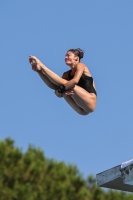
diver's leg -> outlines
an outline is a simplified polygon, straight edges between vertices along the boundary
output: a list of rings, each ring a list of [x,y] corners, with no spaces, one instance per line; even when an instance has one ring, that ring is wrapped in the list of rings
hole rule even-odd
[[[54,83],[49,80],[47,76],[40,71],[38,73],[41,78],[46,85],[50,88],[54,90],[57,90],[59,86],[54,84]]]
[[[63,95],[65,96],[63,96],[66,101],[78,114],[85,115],[89,114],[89,111],[88,113],[82,109],[82,108],[78,106],[74,100],[73,100],[71,96]]]
[[[87,113],[93,112],[95,108],[96,104],[96,95],[94,93],[90,93],[88,92],[84,89],[76,85],[73,90],[74,90],[74,94],[71,95],[71,99],[70,97],[69,99],[64,95],[65,100],[69,103],[74,110],[77,108],[78,113],[83,112],[80,109],[80,108]],[[57,88],[51,88],[53,89],[57,89],[59,85],[67,83],[68,81],[60,77],[55,73],[50,70],[46,67],[45,66],[45,70],[41,73],[45,73],[44,76],[47,75],[45,76],[49,79],[45,79],[45,83],[50,84],[49,86],[57,86]],[[73,101],[71,100],[72,98],[73,100]],[[76,105],[74,103],[75,101]],[[50,79],[50,83],[49,81]]]
[[[97,99],[95,94],[94,93],[90,93],[88,92],[84,89],[76,85],[73,90],[74,90],[74,94],[71,95],[72,99],[76,102],[76,104],[84,110],[84,111],[89,112],[89,113],[94,111],[96,106],[96,101]]]
[[[68,81],[62,78],[55,73],[51,70],[46,67],[45,65],[41,65],[41,71],[47,76],[50,81],[56,85],[61,86],[59,85],[63,85],[68,82]]]

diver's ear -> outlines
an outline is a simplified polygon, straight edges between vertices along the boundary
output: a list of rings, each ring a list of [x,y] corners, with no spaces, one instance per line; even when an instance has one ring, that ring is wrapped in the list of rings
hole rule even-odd
[[[77,55],[75,58],[75,61],[79,61],[79,57]]]

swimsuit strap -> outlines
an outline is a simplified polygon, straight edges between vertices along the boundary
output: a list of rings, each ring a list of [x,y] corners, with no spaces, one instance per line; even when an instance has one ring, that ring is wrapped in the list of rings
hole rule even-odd
[[[71,70],[69,70],[68,77],[69,81],[70,80],[75,76],[73,75],[71,75]]]

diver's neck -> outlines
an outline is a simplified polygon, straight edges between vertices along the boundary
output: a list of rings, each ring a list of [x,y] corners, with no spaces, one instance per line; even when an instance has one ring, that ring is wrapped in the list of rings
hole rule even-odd
[[[70,67],[72,72],[76,70],[77,63],[76,63],[72,65],[70,65]]]

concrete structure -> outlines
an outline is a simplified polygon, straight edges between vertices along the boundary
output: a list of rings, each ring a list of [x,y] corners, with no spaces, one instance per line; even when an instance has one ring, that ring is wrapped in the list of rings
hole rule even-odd
[[[133,159],[119,165],[107,170],[96,175],[97,183],[97,184],[99,187],[103,187],[113,189],[120,190],[124,191],[133,192]]]

